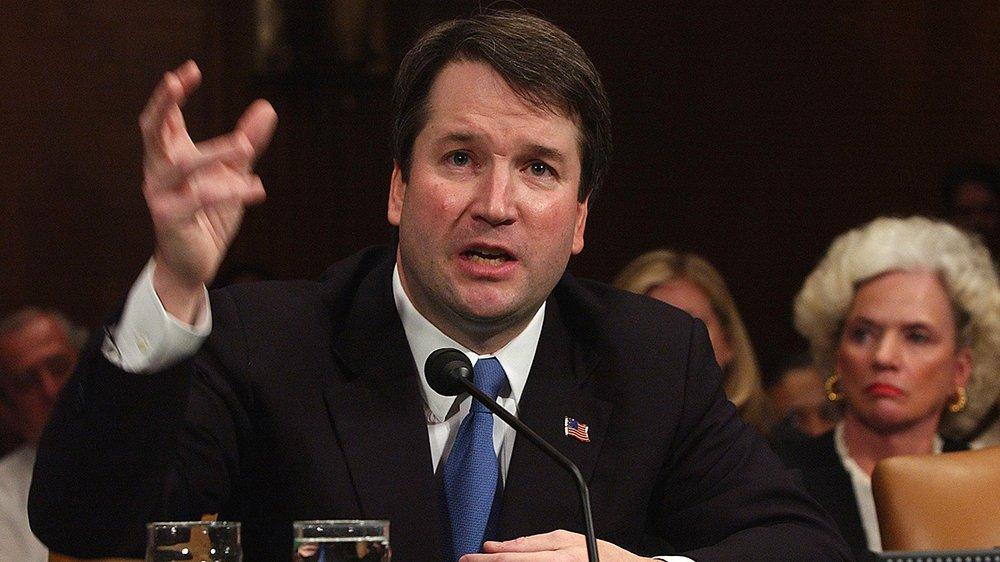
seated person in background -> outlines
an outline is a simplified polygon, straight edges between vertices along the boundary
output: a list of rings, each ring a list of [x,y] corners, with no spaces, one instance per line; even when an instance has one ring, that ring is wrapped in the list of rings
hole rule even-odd
[[[6,423],[24,441],[21,446],[0,459],[0,561],[43,562],[49,557],[46,548],[31,532],[28,524],[27,501],[37,445],[59,392],[73,371],[77,361],[77,352],[81,338],[67,320],[57,312],[26,308],[0,320],[0,410]]]
[[[972,162],[949,167],[942,182],[942,194],[944,199],[946,220],[981,237],[991,251],[995,269],[1000,248],[1000,170],[995,166],[981,162]],[[991,385],[983,381],[982,393],[969,397],[971,407],[965,412],[951,418],[941,429],[944,434],[959,439],[968,440],[970,448],[976,449],[1000,444],[1000,371],[993,371]],[[991,404],[985,412],[978,408],[979,404]]]
[[[982,380],[998,368],[998,340],[1000,333],[997,278],[987,251],[980,241],[945,223],[914,216],[906,219],[880,218],[838,237],[816,269],[809,275],[795,301],[795,326],[809,340],[816,367],[831,375],[827,382],[828,398],[839,402],[844,415],[833,431],[807,441],[775,445],[788,466],[801,468],[808,488],[834,518],[857,557],[863,559],[882,549],[869,477],[879,459],[900,455],[930,454],[962,448],[961,444],[943,440],[937,432],[942,419],[968,407],[967,397],[978,392]]]
[[[621,271],[613,283],[617,288],[648,296],[675,306],[704,322],[708,329],[716,360],[723,373],[725,394],[737,408],[742,418],[763,433],[767,434],[772,418],[762,386],[760,372],[754,351],[735,303],[720,273],[709,263],[697,255],[669,250],[655,250],[643,254],[636,258]]]
[[[995,166],[980,162],[970,162],[949,167],[946,171],[941,186],[945,209],[945,217],[949,222],[981,237],[996,259],[1000,250],[1000,170]]]
[[[583,250],[589,197],[599,185],[610,158],[610,114],[600,78],[581,47],[552,24],[524,13],[491,12],[434,26],[402,60],[394,88],[393,170],[388,185],[387,219],[399,229],[396,246],[363,251],[332,266],[323,280],[238,284],[205,294],[247,205],[263,198],[263,186],[250,167],[276,125],[275,111],[263,100],[252,104],[232,135],[192,144],[179,109],[201,76],[192,61],[165,75],[143,114],[145,193],[156,233],[156,250],[107,339],[89,346],[52,417],[39,449],[29,506],[33,530],[55,551],[84,557],[142,552],[145,521],[197,517],[206,512],[241,522],[246,562],[288,559],[293,520],[375,518],[390,520],[394,558],[403,561],[586,560],[577,489],[564,471],[467,396],[442,396],[429,387],[423,371],[428,356],[439,347],[457,348],[473,362],[473,381],[579,465],[589,487],[602,560],[623,562],[682,551],[695,560],[841,560],[850,555],[831,523],[761,437],[743,423],[725,397],[707,333],[701,322],[658,302],[565,274],[571,256]],[[172,331],[189,346],[138,346],[136,341]],[[587,425],[585,436],[565,432],[573,420]]]
[[[827,400],[824,388],[824,377],[813,367],[809,352],[800,352],[789,357],[779,367],[777,377],[766,388],[776,419],[780,420],[772,428],[769,437],[773,440],[793,439],[796,435],[813,437],[823,434],[832,429],[839,415],[834,404]]]

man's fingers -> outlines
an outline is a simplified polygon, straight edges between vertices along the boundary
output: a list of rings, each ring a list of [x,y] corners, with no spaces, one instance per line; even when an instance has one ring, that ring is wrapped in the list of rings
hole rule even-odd
[[[167,72],[156,87],[140,116],[139,121],[140,128],[147,150],[151,148],[162,151],[164,143],[162,133],[162,127],[165,116],[171,107],[176,107],[177,101],[181,97],[182,87],[180,81],[173,72]]]
[[[183,186],[184,193],[164,195],[148,201],[150,210],[155,222],[171,223],[180,220],[186,220],[200,210],[208,209],[214,206],[235,204],[241,207],[258,203],[264,200],[266,195],[262,182],[258,176],[239,172],[220,165],[192,175]]]
[[[239,196],[240,200],[245,206],[258,204],[266,199],[266,192],[263,186],[262,180],[256,175],[251,175],[240,192]]]
[[[580,544],[584,544],[582,535],[564,530],[557,530],[546,533],[523,537],[507,541],[487,541],[484,545],[484,551],[489,553],[510,552],[527,552],[550,551],[566,548]]]
[[[239,130],[232,133],[212,138],[196,145],[194,150],[188,150],[182,155],[155,161],[146,169],[147,186],[153,189],[172,189],[181,184],[193,174],[215,164],[223,164],[247,173],[253,150],[246,136]]]
[[[165,140],[163,128],[166,122],[174,131],[183,130],[183,118],[179,109],[187,97],[201,83],[201,74],[196,64],[189,60],[173,71],[167,71],[156,87],[139,118],[140,129],[147,147],[163,151]]]
[[[270,103],[262,99],[258,99],[248,107],[239,120],[236,126],[236,130],[245,133],[253,148],[254,158],[258,157],[267,147],[271,139],[277,123],[277,115]]]
[[[193,60],[187,60],[174,71],[176,75],[183,85],[185,96],[189,94],[200,85],[202,77],[201,71]]]
[[[558,551],[545,550],[547,551],[529,552],[512,552],[514,551],[502,552],[467,554],[460,558],[460,562],[494,562],[498,561],[509,562],[559,562],[573,560],[572,554],[564,551]]]
[[[227,167],[218,166],[210,169],[196,178],[193,184],[195,188],[195,196],[202,206],[210,206],[221,202],[238,201],[243,204],[250,204],[262,200],[264,195],[263,186],[258,176],[239,172]]]
[[[166,73],[154,91],[140,118],[146,152],[144,189],[154,220],[163,224],[186,220],[203,210],[202,217],[214,207],[241,207],[259,202],[266,197],[262,182],[251,170],[255,155],[266,148],[276,126],[277,116],[270,104],[263,100],[256,101],[247,109],[233,132],[194,145],[188,135],[180,107],[188,96],[201,83],[201,73],[194,61],[188,61],[174,70]]]
[[[192,158],[191,164],[193,168],[200,168],[213,161],[223,162],[238,167],[247,164],[254,154],[253,146],[243,131],[236,130],[228,134],[218,136],[201,142],[195,145],[197,155]]]
[[[266,196],[266,191],[263,185],[262,179],[256,175],[252,175],[251,180],[248,184],[243,199],[244,203],[249,204],[256,204],[265,200]]]

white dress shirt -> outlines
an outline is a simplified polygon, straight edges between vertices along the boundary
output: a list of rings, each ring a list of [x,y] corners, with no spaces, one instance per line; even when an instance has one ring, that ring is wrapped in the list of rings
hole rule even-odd
[[[0,561],[43,562],[48,561],[48,550],[33,534],[30,529],[27,510],[28,496],[36,453],[35,446],[25,445],[0,458]]]
[[[195,354],[211,331],[211,313],[206,289],[194,326],[189,325],[166,312],[154,289],[152,280],[155,263],[151,258],[130,290],[119,323],[110,329],[101,349],[108,360],[126,372],[137,373],[149,373],[158,371]]]
[[[834,428],[834,438],[836,450],[843,466],[850,476],[853,490],[858,507],[863,529],[865,533],[869,550],[876,552],[882,552],[880,533],[874,501],[872,487],[871,478],[857,463],[850,455],[844,437],[844,425],[842,420]],[[943,441],[940,436],[935,435],[932,447],[934,455],[941,453],[943,448]]]
[[[509,343],[492,355],[481,356],[455,341],[443,333],[415,309],[402,287],[397,266],[394,270],[392,284],[395,302],[419,375],[427,420],[432,464],[435,474],[442,468],[458,432],[459,425],[471,408],[472,397],[464,393],[458,396],[442,396],[430,387],[424,375],[424,366],[427,358],[439,348],[454,348],[466,354],[474,365],[480,358],[495,357],[506,372],[508,383],[501,390],[497,402],[516,417],[518,401],[523,392],[541,333],[545,307],[544,302],[526,328]],[[500,464],[501,479],[505,480],[517,432],[494,415],[493,440]]]
[[[395,302],[420,378],[431,452],[431,460],[435,475],[443,467],[462,421],[471,408],[471,397],[466,394],[455,397],[442,396],[429,387],[424,376],[424,363],[432,352],[443,347],[452,347],[465,353],[474,364],[481,358],[496,357],[505,371],[509,383],[501,392],[498,403],[516,416],[518,401],[523,392],[539,340],[544,319],[545,303],[541,306],[526,328],[509,343],[492,355],[481,356],[452,340],[418,312],[405,293],[399,277],[397,264],[393,274],[392,285]],[[211,314],[206,291],[194,326],[188,325],[166,312],[155,292],[152,282],[152,275],[155,265],[151,258],[131,289],[119,323],[110,329],[102,349],[107,359],[127,372],[142,373],[155,372],[194,354],[211,331]],[[494,447],[500,462],[501,478],[505,480],[516,434],[506,423],[494,416]],[[661,556],[655,558],[669,562],[693,562],[690,558],[682,556]]]

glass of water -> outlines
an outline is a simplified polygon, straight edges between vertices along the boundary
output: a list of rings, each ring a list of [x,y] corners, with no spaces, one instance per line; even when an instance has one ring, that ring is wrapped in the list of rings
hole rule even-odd
[[[294,562],[331,562],[368,561],[389,562],[391,557],[389,542],[389,520],[315,520],[294,522],[293,527],[294,538],[292,558]]]
[[[241,529],[239,522],[208,521],[191,521],[187,522],[155,522],[147,524],[147,541],[146,562],[167,562],[180,561],[205,562],[242,562]]]

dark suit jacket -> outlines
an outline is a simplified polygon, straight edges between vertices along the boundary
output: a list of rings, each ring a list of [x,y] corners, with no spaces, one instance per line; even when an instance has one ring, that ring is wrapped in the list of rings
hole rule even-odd
[[[841,462],[836,450],[833,430],[817,437],[797,439],[792,438],[774,444],[775,449],[787,466],[801,470],[808,490],[822,505],[833,519],[857,560],[865,561],[870,560],[874,561],[875,557],[869,549],[850,477]],[[945,439],[943,450],[947,452],[966,449],[965,444]]]
[[[806,485],[810,492],[823,506],[833,519],[857,560],[874,560],[868,547],[850,477],[844,468],[836,451],[833,430],[818,437],[776,444],[775,449],[787,466],[802,470]]]
[[[93,343],[61,398],[41,444],[29,508],[34,532],[54,550],[79,555],[138,554],[145,542],[144,521],[197,518],[203,513],[218,512],[220,519],[243,521],[246,560],[288,559],[293,519],[389,518],[394,561],[437,560],[442,550],[440,511],[416,369],[391,294],[392,253],[370,249],[332,267],[323,282],[267,283],[224,289],[212,294],[214,331],[196,359],[150,376],[123,373],[109,364]],[[519,407],[519,417],[576,463],[588,482],[598,536],[630,549],[675,547],[699,560],[843,560],[848,552],[828,520],[757,434],[742,423],[724,396],[706,332],[701,323],[664,304],[565,276],[549,298],[539,345]],[[572,480],[525,439],[516,439],[503,494],[499,536],[509,538],[561,528],[580,531],[583,525]],[[590,444],[562,435],[566,415],[590,424]]]

